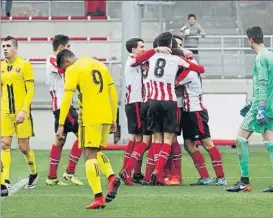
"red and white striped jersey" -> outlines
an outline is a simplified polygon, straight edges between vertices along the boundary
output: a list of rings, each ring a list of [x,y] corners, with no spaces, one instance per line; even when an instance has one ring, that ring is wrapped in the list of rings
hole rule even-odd
[[[140,65],[136,66],[134,66],[136,60],[133,56],[129,56],[126,62],[125,69],[126,92],[126,96],[125,103],[128,104],[129,104],[137,102],[142,102],[142,78],[141,67]]]
[[[159,53],[154,54],[149,60],[149,65],[148,80],[150,81],[151,91],[150,99],[156,100],[169,101],[177,101],[176,95],[175,92],[175,78],[178,70],[180,66],[186,67],[187,68],[189,67],[189,63],[185,60],[180,57],[171,54]]]
[[[52,99],[52,107],[53,111],[60,109],[61,102],[64,94],[64,74],[62,69],[58,68],[57,64],[56,63],[56,57],[52,55],[48,57],[46,61],[46,68],[47,78],[46,83],[49,87],[49,91]]]
[[[182,100],[183,106],[183,110],[188,112],[201,111],[207,108],[203,105],[203,100],[202,79],[199,73],[198,73],[194,71],[186,70],[181,74],[180,78],[177,78],[177,81],[179,84],[184,86],[183,95],[183,102]],[[193,60],[190,62],[197,63],[195,62],[197,61]]]
[[[149,63],[147,60],[146,62],[145,62],[141,64],[142,80],[142,94],[143,102],[145,102],[145,103],[149,101],[150,97],[151,89],[150,83],[148,79]]]

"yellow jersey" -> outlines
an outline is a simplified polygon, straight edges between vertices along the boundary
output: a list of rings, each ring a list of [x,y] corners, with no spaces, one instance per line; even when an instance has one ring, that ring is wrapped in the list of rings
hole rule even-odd
[[[15,114],[22,110],[29,111],[31,102],[34,94],[34,85],[32,85],[31,93],[27,93],[27,83],[29,82],[34,83],[34,74],[32,66],[29,61],[19,57],[17,57],[13,63],[9,65],[4,59],[1,63],[1,86],[2,90],[1,109],[1,113]]]
[[[78,103],[80,111],[79,114],[79,124],[83,126],[95,124],[113,124],[113,118],[110,97],[109,90],[109,86],[115,84],[108,69],[106,65],[99,61],[85,56],[82,56],[76,60],[73,64],[66,69],[65,76],[65,84],[64,91],[66,92],[70,91],[74,92],[78,89]],[[63,125],[65,118],[60,115],[60,119],[59,123]]]

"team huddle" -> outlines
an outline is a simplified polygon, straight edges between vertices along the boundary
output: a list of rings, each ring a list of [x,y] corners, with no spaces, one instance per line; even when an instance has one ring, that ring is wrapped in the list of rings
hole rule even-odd
[[[181,149],[176,136],[183,135],[185,149],[191,157],[200,177],[193,185],[227,185],[223,167],[221,154],[212,141],[208,124],[209,118],[207,110],[203,103],[201,74],[205,72],[204,67],[196,62],[191,51],[182,48],[183,39],[168,32],[160,34],[154,41],[152,49],[145,51],[144,41],[139,38],[133,38],[127,41],[126,48],[130,54],[125,65],[126,89],[125,106],[130,140],[125,150],[123,164],[118,176],[114,173],[109,158],[102,152],[101,148],[107,145],[109,134],[116,131],[117,127],[118,98],[116,88],[110,72],[106,65],[96,59],[83,56],[77,58],[70,49],[70,40],[68,36],[62,35],[56,35],[52,41],[53,53],[47,60],[46,66],[47,78],[47,83],[52,100],[52,110],[54,117],[56,137],[50,152],[49,168],[48,177],[46,181],[46,185],[68,185],[58,177],[57,171],[62,151],[68,133],[73,132],[77,139],[72,146],[67,167],[62,177],[73,184],[78,185],[83,185],[74,172],[77,164],[83,152],[85,160],[86,177],[89,185],[93,192],[95,199],[85,208],[90,209],[103,208],[115,198],[122,180],[126,185],[133,185],[138,182],[144,186],[153,185],[180,185],[183,180],[181,164]],[[29,140],[34,134],[31,110],[31,105],[34,95],[34,79],[33,70],[30,62],[17,56],[18,42],[14,37],[9,36],[3,39],[2,47],[4,51],[5,59],[1,63],[1,89],[2,93],[1,106],[1,197],[8,197],[11,186],[10,175],[12,135],[16,134],[20,150],[24,156],[29,168],[29,177],[25,189],[35,188],[39,178],[37,172],[35,155],[29,144]],[[244,107],[240,112],[244,119],[237,136],[236,141],[242,178],[233,186],[225,190],[231,192],[248,191],[252,189],[249,179],[248,144],[247,140],[253,132],[263,133],[265,147],[269,152],[272,167],[273,169],[273,109],[272,105],[273,69],[273,55],[264,47],[261,27],[252,27],[247,30],[248,43],[257,53],[253,71],[253,96],[252,103]],[[198,139],[210,156],[216,178],[212,181],[208,172],[204,157],[195,144]],[[103,196],[100,174],[105,174],[109,184],[107,192]],[[71,104],[73,95],[77,90],[79,113]],[[142,174],[142,157],[147,150],[146,174]],[[265,192],[273,192],[271,185]]]
[[[183,39],[178,36],[174,36],[168,32],[159,35],[155,40],[153,44],[154,49],[145,51],[144,46],[144,41],[138,38],[134,38],[127,41],[126,47],[130,55],[127,60],[125,68],[126,84],[126,104],[125,109],[128,121],[128,131],[131,135],[131,139],[128,144],[125,151],[123,168],[120,172],[120,176],[126,185],[133,185],[133,183],[141,183],[144,185],[179,185],[182,183],[181,160],[181,149],[176,136],[181,134],[183,129],[184,147],[191,156],[200,175],[200,179],[191,185],[206,185],[210,184],[221,185],[226,184],[222,163],[222,159],[220,153],[211,140],[208,122],[208,113],[202,101],[202,82],[200,74],[204,73],[204,67],[197,64],[190,52],[183,49],[189,58],[185,58],[182,48]],[[195,140],[201,140],[202,144],[210,155],[216,175],[216,179],[211,181],[204,158],[200,151],[195,147]],[[141,163],[143,155],[146,150],[148,150],[145,177],[141,173]],[[131,176],[133,169],[135,173]]]

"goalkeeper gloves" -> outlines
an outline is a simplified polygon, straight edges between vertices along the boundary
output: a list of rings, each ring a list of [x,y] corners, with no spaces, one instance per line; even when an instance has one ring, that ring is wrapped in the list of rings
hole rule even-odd
[[[259,107],[258,105],[258,113],[256,117],[257,123],[261,126],[266,125],[268,124],[266,115],[265,111],[265,107],[264,105],[260,105]]]
[[[251,104],[246,104],[240,111],[240,115],[243,117],[245,117],[249,110],[250,110],[251,106]]]

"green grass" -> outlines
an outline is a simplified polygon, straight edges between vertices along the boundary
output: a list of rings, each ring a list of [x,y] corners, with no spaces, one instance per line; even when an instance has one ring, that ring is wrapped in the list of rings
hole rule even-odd
[[[86,210],[85,206],[93,200],[93,196],[85,178],[84,162],[81,158],[77,168],[77,175],[82,178],[85,185],[81,187],[71,185],[64,187],[46,187],[45,180],[47,176],[49,161],[49,151],[36,151],[37,166],[41,178],[37,187],[33,190],[26,190],[22,189],[18,192],[2,201],[2,216],[6,217],[11,216],[26,216],[30,217],[39,216],[63,217],[110,216],[204,216],[213,216],[217,217],[222,216],[231,217],[250,216],[254,217],[268,216],[272,217],[273,213],[273,194],[267,193],[262,193],[262,190],[273,183],[272,172],[270,165],[268,153],[262,148],[250,148],[250,171],[252,178],[253,191],[249,193],[228,193],[224,191],[225,187],[215,187],[211,186],[203,187],[190,187],[189,183],[195,181],[198,176],[189,156],[183,150],[183,161],[182,159],[184,181],[182,186],[176,187],[142,187],[138,186],[132,187],[121,185],[117,198],[103,210]],[[237,181],[240,174],[237,160],[236,149],[226,148],[221,149],[223,157],[224,165],[229,184],[230,186]],[[13,183],[26,175],[27,171],[26,165],[22,156],[18,151],[12,151],[12,165],[11,170]],[[119,171],[122,164],[123,153],[118,151],[106,152],[110,159],[115,172]],[[59,177],[64,172],[68,159],[68,151],[64,151],[59,169]],[[214,177],[214,173],[210,163],[209,155],[202,149],[202,151],[205,155],[211,176]],[[107,191],[107,180],[103,177],[103,190]]]

